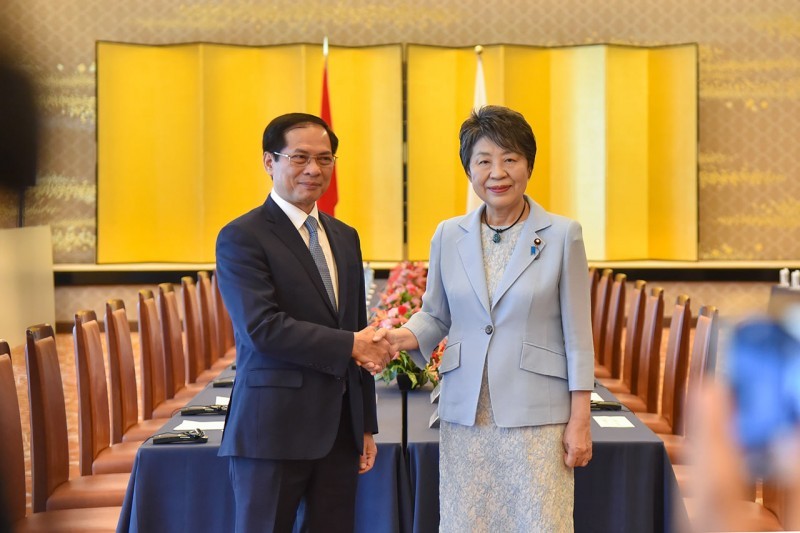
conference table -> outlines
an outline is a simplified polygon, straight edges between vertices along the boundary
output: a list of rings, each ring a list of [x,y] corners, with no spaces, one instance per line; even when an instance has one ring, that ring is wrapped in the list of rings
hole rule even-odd
[[[592,412],[596,415],[620,416],[631,422],[633,427],[619,428],[600,427],[594,417],[592,423],[594,457],[589,466],[575,470],[575,532],[666,532],[678,530],[686,518],[676,481],[662,441],[629,412]],[[374,468],[359,478],[356,515],[356,531],[374,533],[424,533],[438,531],[438,443],[439,431],[428,426],[435,407],[430,401],[430,389],[408,392],[408,449],[401,450],[402,416],[401,393],[396,386],[377,383],[377,392],[380,434],[375,435],[379,453]],[[118,525],[118,532],[227,532],[233,530],[233,493],[229,483],[227,458],[217,457],[222,430],[207,430],[208,442],[197,444],[154,444],[149,440],[140,447],[134,465]],[[213,387],[209,385],[186,405],[209,405],[229,396],[231,389]],[[168,432],[185,420],[204,422],[224,421],[221,415],[187,417],[177,414],[161,429]],[[596,390],[604,400],[614,399],[604,388]],[[235,372],[229,370],[220,377],[232,376]]]

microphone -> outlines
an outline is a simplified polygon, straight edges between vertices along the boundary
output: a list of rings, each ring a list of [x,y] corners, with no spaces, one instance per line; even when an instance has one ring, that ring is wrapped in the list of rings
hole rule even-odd
[[[187,406],[180,409],[180,414],[183,416],[216,415],[222,415],[226,414],[228,410],[228,406],[226,405],[212,404],[214,405],[205,405]]]
[[[155,435],[152,438],[154,444],[187,443],[187,444],[200,443],[206,443],[209,439],[201,429],[194,429],[190,430],[177,432],[168,432]]]
[[[622,405],[618,402],[608,401],[596,401],[592,400],[591,403],[591,410],[594,411],[600,410],[615,411],[619,411],[622,409]]]
[[[233,387],[235,377],[231,377],[229,378],[225,378],[214,380],[211,385],[215,388],[229,388]]]

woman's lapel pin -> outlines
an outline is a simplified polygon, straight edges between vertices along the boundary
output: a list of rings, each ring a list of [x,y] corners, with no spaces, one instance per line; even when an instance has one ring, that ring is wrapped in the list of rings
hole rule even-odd
[[[533,246],[531,246],[531,255],[535,255],[538,251],[538,247],[542,244],[542,242],[540,238],[535,238],[533,242]]]

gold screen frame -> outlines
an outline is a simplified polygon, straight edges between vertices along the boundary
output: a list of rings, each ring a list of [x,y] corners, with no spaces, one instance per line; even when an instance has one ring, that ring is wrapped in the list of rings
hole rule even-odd
[[[260,138],[267,121],[280,114],[299,110],[319,114],[323,63],[321,46],[308,44],[259,47],[207,44],[155,46],[101,42],[98,47],[98,263],[173,262],[213,262],[216,233],[225,223],[261,203],[272,185],[261,164]],[[590,260],[697,259],[697,45],[690,44],[650,48],[612,45],[593,45],[552,48],[502,45],[484,46],[483,59],[488,102],[520,110],[535,129],[539,150],[528,193],[547,209],[581,221]],[[472,48],[389,45],[358,48],[331,47],[328,66],[333,126],[341,140],[337,170],[339,197],[336,216],[359,230],[365,261],[427,260],[431,236],[440,220],[465,213],[468,182],[458,156],[458,129],[472,108],[476,58]]]
[[[263,202],[272,185],[262,166],[261,137],[267,122],[280,114],[299,111],[320,115],[323,61],[322,46],[305,44],[258,47],[211,44],[155,46],[102,42],[97,45],[98,85],[98,263],[173,262],[214,262],[215,236],[224,224]],[[360,48],[329,48],[328,77],[333,126],[341,141],[337,169],[339,199],[335,216],[359,230],[364,260],[399,260],[403,258],[402,46],[390,45]]]
[[[539,151],[527,193],[547,209],[581,221],[588,255],[590,260],[696,260],[698,243],[697,156],[697,48],[696,44],[657,47],[598,45],[551,48],[503,45],[485,46],[482,56],[488,104],[504,105],[521,112],[533,127]],[[407,49],[408,93],[408,251],[410,259],[427,259],[430,239],[439,221],[465,213],[468,180],[459,161],[457,131],[472,109],[476,56],[472,48],[453,49],[410,44]]]

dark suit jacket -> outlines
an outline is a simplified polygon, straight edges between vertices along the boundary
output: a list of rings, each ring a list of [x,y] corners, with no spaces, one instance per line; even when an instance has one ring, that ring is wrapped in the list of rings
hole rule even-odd
[[[367,326],[363,267],[358,235],[354,229],[321,212],[320,218],[329,240],[337,266],[339,299],[338,314],[332,307],[309,249],[289,218],[269,196],[264,204],[231,222],[220,231],[216,246],[217,271],[221,293],[234,325],[237,354],[237,373],[219,455],[282,460],[317,459],[325,456],[332,447],[339,426],[344,382],[347,386],[356,445],[361,453],[364,433],[377,433],[377,424],[374,380],[370,374],[356,365],[352,359],[353,333]]]

